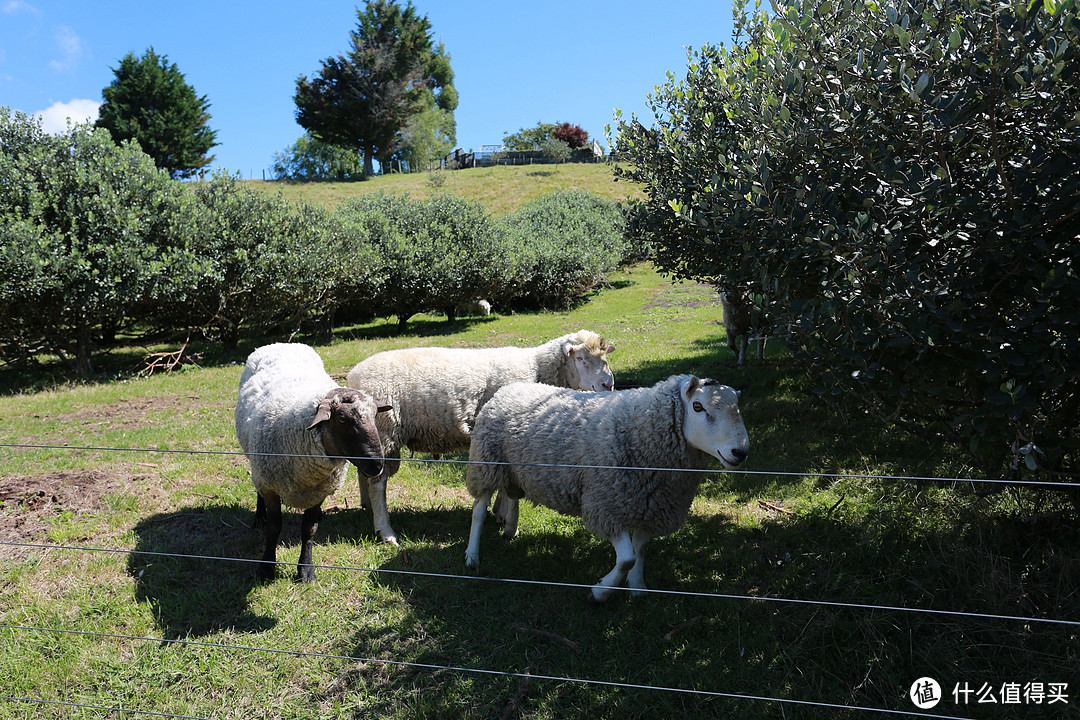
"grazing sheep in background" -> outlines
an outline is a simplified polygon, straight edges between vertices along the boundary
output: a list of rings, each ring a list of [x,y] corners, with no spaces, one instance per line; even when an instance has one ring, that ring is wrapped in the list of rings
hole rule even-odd
[[[721,291],[720,296],[723,314],[723,320],[728,346],[737,358],[737,365],[743,365],[750,336],[754,329],[752,316],[754,309],[754,304],[752,299],[741,292],[729,291]],[[766,338],[763,334],[758,336],[757,359],[763,359]]]
[[[347,461],[355,464],[362,475],[377,477],[383,468],[382,449],[375,423],[376,414],[390,409],[379,405],[362,391],[339,386],[325,371],[321,357],[307,345],[279,343],[258,348],[250,354],[240,380],[235,419],[237,438],[250,463],[252,482],[258,494],[256,520],[265,522],[265,548],[258,574],[266,581],[275,577],[276,548],[281,528],[281,504],[304,510],[301,533],[302,545],[297,572],[297,581],[311,582],[315,576],[311,554],[324,499],[338,490],[346,477]]]
[[[360,362],[349,372],[347,382],[350,387],[366,389],[393,406],[393,410],[378,417],[376,422],[387,459],[382,475],[360,483],[363,503],[372,507],[375,531],[384,541],[397,544],[396,534],[390,524],[386,502],[386,481],[398,471],[401,448],[408,447],[414,451],[439,454],[468,448],[470,435],[477,413],[499,388],[512,382],[540,382],[561,387],[596,391],[612,389],[614,381],[606,356],[615,349],[594,332],[582,330],[531,348],[508,347],[492,348],[411,348],[378,353]]]
[[[464,303],[453,306],[447,309],[446,312],[448,322],[454,322],[458,316],[490,316],[491,312],[491,303],[483,299],[476,299]]]
[[[467,475],[467,490],[475,498],[466,561],[467,567],[478,567],[480,534],[491,495],[497,490],[510,497],[505,534],[510,538],[517,532],[517,498],[523,497],[564,514],[581,516],[587,530],[611,542],[616,552],[616,566],[592,589],[590,598],[599,603],[626,580],[636,596],[644,589],[644,548],[651,538],[672,532],[682,525],[703,475],[682,470],[706,468],[713,457],[730,469],[739,466],[748,456],[749,440],[737,404],[738,392],[715,381],[682,374],[642,389],[600,393],[584,393],[537,384],[516,384],[503,387],[478,415],[473,431]]]

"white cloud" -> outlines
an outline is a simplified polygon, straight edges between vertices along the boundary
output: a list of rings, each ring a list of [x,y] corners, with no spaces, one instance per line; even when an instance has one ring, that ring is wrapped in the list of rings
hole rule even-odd
[[[73,68],[83,54],[83,41],[70,27],[62,26],[57,28],[55,38],[61,57],[49,63],[49,67],[58,72],[62,72]]]
[[[20,13],[28,13],[33,15],[40,16],[40,12],[33,6],[21,0],[8,0],[6,3],[5,1],[0,9],[5,15],[12,15]]]
[[[47,109],[34,113],[34,117],[42,119],[42,128],[48,133],[55,134],[66,132],[69,119],[72,125],[96,121],[101,103],[93,100],[85,99],[75,99],[66,103],[55,103]]]

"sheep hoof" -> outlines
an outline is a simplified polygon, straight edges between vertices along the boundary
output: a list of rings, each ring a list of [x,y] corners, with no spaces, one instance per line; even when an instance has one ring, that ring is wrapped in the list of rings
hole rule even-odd
[[[276,577],[276,567],[274,563],[264,562],[257,567],[257,577],[259,582],[264,583],[269,583],[274,581]]]
[[[298,569],[297,575],[295,579],[297,583],[312,583],[315,579],[315,571],[313,567],[305,566]]]
[[[587,599],[588,603],[592,606],[600,606],[604,604],[606,600],[606,594],[601,597],[597,596],[595,587],[588,592]]]
[[[478,569],[480,564],[479,557],[475,557],[466,552],[465,563],[466,567],[474,570]]]

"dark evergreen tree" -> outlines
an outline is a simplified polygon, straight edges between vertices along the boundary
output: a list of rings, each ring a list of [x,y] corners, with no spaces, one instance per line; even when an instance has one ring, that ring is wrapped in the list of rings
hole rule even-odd
[[[365,175],[373,173],[374,159],[384,164],[402,145],[402,133],[412,116],[438,108],[451,116],[457,105],[457,94],[452,84],[453,74],[443,47],[434,45],[427,17],[419,15],[410,1],[403,7],[392,0],[376,0],[357,12],[358,24],[356,30],[350,32],[351,46],[348,54],[324,59],[318,74],[310,80],[305,76],[298,77],[294,100],[297,106],[297,122],[318,140],[359,150],[363,154]]]
[[[173,178],[187,177],[212,162],[215,157],[206,155],[216,143],[216,132],[206,125],[210,118],[206,96],[199,97],[176,66],[150,48],[140,58],[129,52],[114,69],[115,79],[103,92],[104,102],[100,109],[97,125],[108,129],[115,141],[135,140],[144,151],[153,158],[157,166],[168,171]]]

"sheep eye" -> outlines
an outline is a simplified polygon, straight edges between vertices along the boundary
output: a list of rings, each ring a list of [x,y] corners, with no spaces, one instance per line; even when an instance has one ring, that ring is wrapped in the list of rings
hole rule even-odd
[[[706,410],[705,409],[701,403],[697,401],[696,400],[693,404],[693,408],[695,412],[703,412]]]

